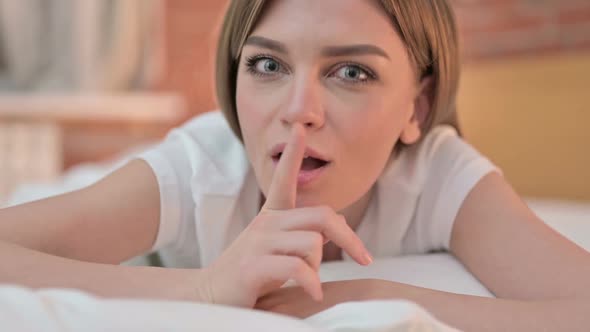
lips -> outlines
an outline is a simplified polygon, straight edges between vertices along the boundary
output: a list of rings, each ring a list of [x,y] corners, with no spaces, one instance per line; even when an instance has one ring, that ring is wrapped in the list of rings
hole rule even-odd
[[[332,163],[332,160],[322,154],[311,148],[307,147],[304,152],[304,158],[300,169],[297,175],[297,182],[298,188],[303,189],[311,186],[319,180]],[[272,159],[274,167],[276,168],[286,146],[286,144],[278,144],[271,151],[270,156]]]
[[[305,158],[310,157],[326,162],[331,162],[330,158],[310,147],[306,147],[303,156]],[[280,157],[284,150],[287,145],[286,143],[280,143],[282,144],[278,144],[273,147],[270,153],[271,157],[275,158]]]
[[[322,154],[313,149],[308,147],[305,150],[301,168],[302,171],[307,171],[317,169],[325,166],[330,163],[330,160]],[[271,153],[273,161],[276,163],[279,161],[285,148],[286,144],[280,144],[274,147]]]
[[[303,171],[307,171],[312,170],[326,166],[329,162],[322,159],[311,157],[310,158],[309,156],[304,158],[302,162],[301,169]],[[277,164],[280,159],[282,153],[277,154],[279,155],[273,156],[273,161]]]

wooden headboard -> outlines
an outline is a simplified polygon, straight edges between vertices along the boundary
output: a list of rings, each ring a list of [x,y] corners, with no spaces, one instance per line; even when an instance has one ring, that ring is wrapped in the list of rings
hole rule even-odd
[[[502,168],[506,177],[523,196],[590,201],[590,53],[579,54],[498,60],[468,64],[464,67],[458,103],[460,120],[467,140],[489,157]]]

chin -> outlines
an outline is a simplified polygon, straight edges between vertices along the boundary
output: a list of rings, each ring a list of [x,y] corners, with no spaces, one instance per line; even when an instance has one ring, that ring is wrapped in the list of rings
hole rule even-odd
[[[298,192],[296,203],[296,208],[311,207],[324,206],[328,206],[332,208],[336,211],[340,210],[340,205],[333,201],[329,199],[327,193],[318,192],[314,192],[308,191],[310,192]]]
[[[298,192],[296,200],[296,208],[311,207],[318,206],[327,205],[325,200],[320,199],[321,197],[322,196],[315,193],[306,193]]]

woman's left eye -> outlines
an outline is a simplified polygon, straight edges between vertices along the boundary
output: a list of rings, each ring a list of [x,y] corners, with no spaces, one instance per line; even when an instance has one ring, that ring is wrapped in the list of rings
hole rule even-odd
[[[337,70],[333,75],[339,79],[346,82],[357,83],[365,83],[375,79],[375,75],[370,72],[369,70],[365,69],[358,65],[344,65]]]

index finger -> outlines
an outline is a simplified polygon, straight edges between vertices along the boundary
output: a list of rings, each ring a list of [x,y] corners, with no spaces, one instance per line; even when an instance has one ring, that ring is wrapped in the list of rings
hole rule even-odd
[[[351,227],[347,223],[344,217],[325,207],[309,207],[295,209],[285,213],[281,222],[275,225],[278,229],[286,231],[315,231],[320,233],[326,238],[342,249],[351,257],[360,264],[367,265],[374,260],[362,241]]]
[[[275,169],[267,198],[263,208],[271,210],[286,210],[295,208],[297,191],[297,180],[305,151],[305,137],[303,129],[300,124],[295,124],[292,129],[290,139],[285,148]]]

